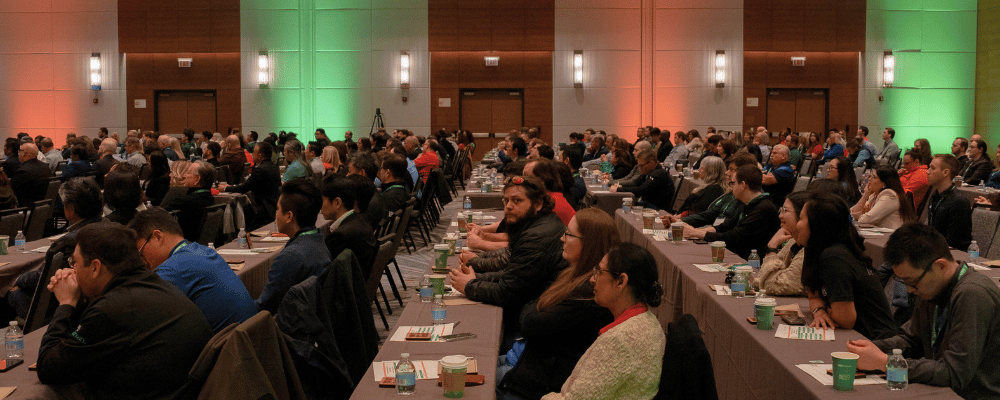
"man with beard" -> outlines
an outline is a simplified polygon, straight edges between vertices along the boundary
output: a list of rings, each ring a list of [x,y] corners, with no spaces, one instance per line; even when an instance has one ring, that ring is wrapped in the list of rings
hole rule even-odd
[[[538,297],[568,264],[562,258],[562,245],[561,238],[566,228],[554,211],[554,201],[547,193],[545,186],[538,178],[517,176],[506,179],[503,196],[504,214],[509,240],[510,258],[507,267],[498,272],[476,273],[471,267],[463,265],[450,271],[451,285],[471,300],[502,307],[504,311],[505,340],[502,347],[506,348],[515,333],[520,331],[519,317],[522,307],[528,302]]]

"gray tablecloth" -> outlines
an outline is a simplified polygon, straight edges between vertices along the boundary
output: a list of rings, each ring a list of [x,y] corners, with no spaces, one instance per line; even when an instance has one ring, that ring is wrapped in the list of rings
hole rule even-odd
[[[25,272],[40,266],[44,261],[45,253],[22,253],[13,246],[9,246],[7,255],[0,255],[0,262],[5,263],[10,263],[0,267],[0,294],[5,296],[19,276]],[[30,250],[45,246],[49,246],[54,242],[48,238],[44,238],[36,241],[26,243],[26,249]]]

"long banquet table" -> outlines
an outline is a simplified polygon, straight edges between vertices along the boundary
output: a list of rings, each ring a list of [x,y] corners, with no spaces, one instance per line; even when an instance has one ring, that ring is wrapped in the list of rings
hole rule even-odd
[[[653,240],[652,235],[642,233],[642,223],[640,217],[617,210],[615,216],[616,223],[623,240],[638,244],[650,250],[659,265],[660,280],[665,292],[661,305],[654,310],[663,327],[685,314],[691,314],[697,319],[712,360],[718,392],[721,399],[820,399],[850,397],[871,397],[890,394],[883,385],[855,386],[854,392],[838,392],[830,386],[825,386],[795,366],[815,360],[831,361],[830,353],[837,351],[846,351],[846,341],[864,338],[854,330],[835,330],[836,341],[817,341],[782,339],[774,338],[775,330],[759,330],[745,320],[753,315],[753,298],[736,298],[718,295],[708,285],[724,283],[725,274],[718,272],[705,272],[693,266],[694,263],[711,263],[709,246],[686,241],[678,244]],[[925,398],[946,399],[959,397],[950,389],[912,383],[905,392],[891,394],[895,398]],[[808,299],[779,297],[778,305],[798,304],[801,310],[808,310]],[[726,262],[743,262],[733,253],[726,251]]]

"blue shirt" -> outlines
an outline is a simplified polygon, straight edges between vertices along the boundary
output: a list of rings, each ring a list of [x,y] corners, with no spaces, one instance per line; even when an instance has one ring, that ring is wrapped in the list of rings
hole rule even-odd
[[[843,157],[844,153],[843,147],[839,144],[834,144],[824,153],[823,160],[824,162],[842,155]]]
[[[233,323],[242,323],[257,313],[256,306],[245,286],[228,265],[216,252],[202,245],[184,240],[174,248],[169,258],[156,268],[155,272],[162,278],[175,286],[199,308],[215,332],[217,332]]]
[[[288,165],[284,174],[282,177],[282,183],[284,183],[295,179],[308,177],[311,172],[311,168],[306,168],[308,167],[298,160],[296,160]]]
[[[274,314],[288,290],[293,286],[305,280],[311,276],[317,276],[323,273],[332,261],[331,257],[323,236],[316,227],[307,227],[296,233],[288,242],[283,249],[275,258],[268,273],[267,283],[256,302],[258,310],[266,310]]]

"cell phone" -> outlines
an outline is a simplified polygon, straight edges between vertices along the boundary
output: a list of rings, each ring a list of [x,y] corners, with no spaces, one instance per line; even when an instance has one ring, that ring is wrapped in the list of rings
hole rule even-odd
[[[750,324],[755,325],[756,325],[758,321],[757,321],[756,317],[748,317],[747,320]]]
[[[705,244],[709,244],[709,242],[704,240],[699,239],[695,239],[692,241],[696,244],[701,244],[701,245]]]
[[[781,318],[786,324],[795,326],[796,325],[805,325],[806,321],[801,317],[797,315],[793,314],[794,315],[780,315]]]
[[[473,333],[458,333],[460,334],[446,335],[440,337],[442,341],[448,342],[461,340],[468,339],[472,339],[477,337],[477,335]]]
[[[236,260],[227,260],[227,264],[240,264],[246,262],[243,260],[238,259]]]
[[[23,363],[23,359],[0,359],[0,372],[5,372]]]

